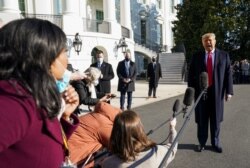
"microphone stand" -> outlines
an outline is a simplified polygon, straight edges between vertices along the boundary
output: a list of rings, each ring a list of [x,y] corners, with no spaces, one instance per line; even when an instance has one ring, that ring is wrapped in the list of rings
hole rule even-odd
[[[200,100],[204,93],[205,95],[207,91],[207,89],[204,89],[200,94],[196,101],[195,102],[194,106],[193,107],[190,111],[186,118],[185,119],[184,123],[183,124],[175,138],[172,144],[171,143],[171,147],[168,150],[167,154],[164,157],[161,163],[158,168],[163,168],[172,151],[174,147],[177,142],[178,139],[182,133],[186,125],[190,119],[191,116],[196,107]]]
[[[146,134],[147,136],[151,134],[155,131],[157,130],[164,125],[170,121],[170,119],[169,119],[165,121],[158,126],[153,129],[152,129]]]
[[[157,130],[164,125],[170,121],[170,119],[169,119],[165,121],[153,129],[152,129],[146,134],[147,136],[151,134],[155,131]],[[182,114],[184,110],[188,108],[186,107],[187,108],[183,109],[177,113],[174,112],[173,115],[175,117],[181,114],[181,112]]]

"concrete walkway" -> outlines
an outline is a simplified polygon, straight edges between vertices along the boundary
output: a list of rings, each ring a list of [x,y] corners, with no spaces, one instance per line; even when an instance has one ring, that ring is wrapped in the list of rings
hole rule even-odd
[[[174,97],[179,95],[184,94],[187,87],[186,83],[180,84],[159,84],[157,90],[157,98],[153,98],[147,99],[148,93],[148,83],[146,82],[142,82],[138,81],[140,82],[136,82],[135,87],[135,91],[133,92],[132,107],[133,108],[148,104],[156,102],[162,100],[167,99],[171,97]],[[112,93],[116,94],[118,96],[117,97],[111,100],[111,104],[115,106],[116,107],[120,107],[119,98],[120,100],[120,92],[117,91],[117,87],[116,85],[112,85]],[[127,104],[126,104],[127,98],[124,105],[126,108]]]

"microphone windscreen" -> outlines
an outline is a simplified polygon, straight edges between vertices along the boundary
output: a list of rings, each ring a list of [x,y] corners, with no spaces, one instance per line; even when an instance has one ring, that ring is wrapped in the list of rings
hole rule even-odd
[[[202,72],[200,75],[200,86],[201,90],[203,90],[207,89],[208,85],[208,76],[207,72]]]
[[[179,111],[180,107],[180,101],[181,100],[177,99],[174,104],[173,107],[173,112],[175,112]]]
[[[190,87],[189,86],[186,90],[184,97],[183,104],[187,106],[190,106],[192,103],[194,99],[194,91],[195,93],[194,88]]]

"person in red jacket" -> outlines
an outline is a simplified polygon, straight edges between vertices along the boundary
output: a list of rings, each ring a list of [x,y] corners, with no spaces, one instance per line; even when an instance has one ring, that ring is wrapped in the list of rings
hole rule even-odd
[[[60,28],[48,21],[32,18],[16,20],[8,23],[0,29],[0,117],[0,163],[1,167],[15,168],[18,167],[51,168],[58,168],[68,164],[68,155],[67,140],[76,128],[79,122],[78,118],[71,114],[79,104],[79,97],[73,87],[69,85],[70,75],[66,69],[68,61],[66,51],[66,36]]]
[[[95,162],[90,162],[88,163],[87,159],[90,155],[94,155],[98,152],[104,148],[108,148],[108,146],[110,139],[111,133],[113,126],[114,119],[121,111],[120,109],[113,106],[105,102],[99,102],[95,107],[94,111],[85,114],[79,117],[80,123],[78,127],[69,139],[68,144],[69,142],[69,147],[71,155],[71,161],[79,165],[86,162],[85,168],[93,166]]]

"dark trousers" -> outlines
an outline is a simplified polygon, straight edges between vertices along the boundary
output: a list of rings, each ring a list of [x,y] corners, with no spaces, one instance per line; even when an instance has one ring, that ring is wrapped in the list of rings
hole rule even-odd
[[[148,94],[149,98],[152,94],[153,91],[153,95],[155,98],[156,94],[156,91],[157,87],[153,86],[149,86]]]
[[[204,111],[202,112],[201,116],[201,120],[197,125],[198,140],[200,144],[200,145],[205,146],[206,143],[208,138],[208,127],[210,123],[210,130],[211,142],[212,146],[220,146],[219,142],[220,124],[220,123],[216,121],[215,107],[214,103],[214,93],[212,90],[212,88],[208,88],[207,99],[204,105],[205,105]]]
[[[121,94],[120,97],[120,109],[124,109],[125,97],[127,92],[127,109],[131,109],[132,99],[132,92],[121,91],[120,94]]]

